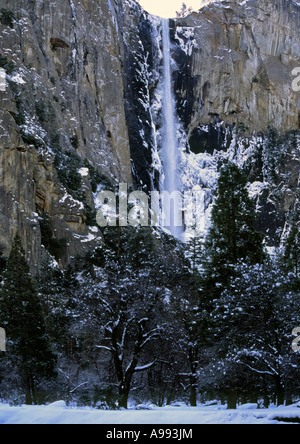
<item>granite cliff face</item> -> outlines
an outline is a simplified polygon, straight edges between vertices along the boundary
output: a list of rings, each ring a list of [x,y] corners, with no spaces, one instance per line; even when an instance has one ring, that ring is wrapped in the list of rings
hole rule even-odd
[[[96,187],[123,181],[136,187],[157,188],[161,172],[159,153],[161,138],[161,81],[162,57],[160,20],[147,14],[135,1],[99,0],[3,0],[1,4],[0,38],[0,66],[7,72],[7,89],[0,93],[1,106],[0,113],[0,243],[2,255],[7,256],[16,231],[20,231],[33,269],[37,272],[44,247],[64,266],[72,256],[92,249],[103,238],[94,221]],[[292,68],[300,66],[299,43],[300,7],[292,0],[249,0],[245,1],[217,1],[185,18],[170,22],[173,45],[174,81],[183,150],[210,154],[214,164],[214,151],[229,149],[242,128],[243,140],[266,130],[270,124],[280,132],[299,129],[300,94],[292,90]],[[297,143],[293,153],[282,166],[286,192],[273,202],[277,213],[280,206],[281,233],[288,213],[298,206],[299,154]],[[254,166],[249,169],[252,184],[258,182]],[[270,191],[264,191],[265,200],[269,203]],[[242,150],[238,162],[246,153]]]
[[[118,180],[131,183],[130,145],[124,105],[124,51],[122,17],[131,18],[129,3],[118,5],[109,1],[52,1],[34,2],[28,1],[2,1],[1,42],[1,65],[7,72],[8,85],[6,92],[1,92],[1,131],[0,135],[1,193],[1,219],[0,234],[2,253],[8,255],[12,239],[17,230],[21,231],[31,262],[36,268],[40,262],[41,231],[39,222],[41,214],[47,214],[55,240],[64,242],[66,248],[63,257],[79,254],[92,247],[96,229],[92,231],[86,226],[86,213],[82,200],[90,206],[94,205],[89,173],[84,169],[80,179],[80,167],[90,165],[102,175],[113,181]],[[84,199],[76,196],[80,191],[85,192]],[[12,22],[5,20],[8,12]],[[82,181],[76,188],[76,181]]]
[[[186,62],[189,67],[190,80],[188,77],[186,84],[179,79],[177,83],[177,91],[182,100],[187,100],[186,107],[190,107],[185,117],[190,135],[199,124],[210,123],[212,117],[221,119],[229,124],[244,123],[248,133],[263,131],[271,124],[281,131],[292,129],[299,129],[299,116],[300,96],[292,90],[292,70],[300,65],[299,46],[299,32],[300,20],[299,5],[290,0],[250,0],[241,2],[235,0],[209,3],[200,13],[194,13],[182,20],[176,21],[174,37],[175,41],[184,43],[189,56]],[[189,94],[191,84],[193,92]]]

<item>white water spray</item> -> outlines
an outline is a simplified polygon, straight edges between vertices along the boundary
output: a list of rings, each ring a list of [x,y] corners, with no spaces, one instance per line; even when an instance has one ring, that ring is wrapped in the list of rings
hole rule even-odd
[[[162,19],[163,64],[163,126],[162,131],[163,135],[162,140],[162,158],[164,174],[164,178],[161,191],[166,191],[175,196],[180,194],[181,186],[178,171],[178,156],[179,150],[176,132],[177,122],[175,108],[175,101],[173,93],[172,82],[171,57],[171,49],[170,34],[169,19]],[[181,199],[177,197],[174,201],[171,211],[171,215],[166,215],[171,222],[169,230],[173,236],[180,238],[183,232],[182,219]],[[178,226],[180,220],[180,226]]]

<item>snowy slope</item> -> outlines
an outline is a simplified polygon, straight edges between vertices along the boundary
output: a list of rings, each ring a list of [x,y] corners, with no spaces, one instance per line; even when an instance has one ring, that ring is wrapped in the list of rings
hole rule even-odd
[[[78,408],[74,409],[65,407],[63,402],[59,402],[48,406],[34,406],[12,407],[5,405],[0,405],[0,424],[106,424],[110,425],[127,424],[172,424],[181,425],[188,424],[192,425],[201,424],[281,424],[276,418],[284,418],[292,420],[296,417],[298,423],[300,420],[300,409],[295,407],[277,408],[266,410],[259,410],[253,409],[253,405],[242,406],[237,410],[226,410],[217,406],[192,408],[183,408],[169,407],[151,410],[105,411],[97,410],[89,408]]]

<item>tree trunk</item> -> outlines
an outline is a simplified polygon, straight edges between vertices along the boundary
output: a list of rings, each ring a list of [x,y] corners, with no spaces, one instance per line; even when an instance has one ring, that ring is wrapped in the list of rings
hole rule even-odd
[[[275,378],[276,389],[277,401],[277,405],[278,407],[282,405],[284,405],[284,388],[282,384],[281,377],[279,376]]]
[[[270,406],[270,400],[268,395],[266,391],[264,391],[264,402],[263,404],[265,409],[268,409]]]
[[[33,405],[33,399],[32,397],[30,388],[29,388],[26,383],[26,387],[25,404],[28,405]]]
[[[191,407],[197,407],[197,379],[195,375],[191,375],[190,380],[190,403]]]
[[[128,401],[130,389],[130,385],[129,387],[125,387],[123,384],[119,389],[119,407],[127,410],[128,408]]]
[[[28,405],[33,405],[34,403],[35,398],[34,391],[34,384],[30,375],[26,371],[26,375],[24,376],[25,386],[25,404]]]
[[[228,407],[226,408],[236,410],[237,408],[237,402],[238,398],[236,389],[231,391],[229,391],[227,397],[228,403]]]
[[[263,376],[263,400],[264,400],[263,404],[264,408],[268,409],[270,405],[270,398],[268,392],[268,387],[267,383],[266,378],[267,377]]]
[[[125,375],[123,380],[119,385],[119,404],[120,408],[128,409],[128,401],[131,385],[132,378],[134,373],[132,371],[128,371]]]
[[[197,375],[198,353],[198,347],[194,345],[190,346],[189,349],[189,360],[191,372],[190,377],[190,403],[191,407],[197,407]],[[194,337],[191,337],[191,342],[194,341]]]

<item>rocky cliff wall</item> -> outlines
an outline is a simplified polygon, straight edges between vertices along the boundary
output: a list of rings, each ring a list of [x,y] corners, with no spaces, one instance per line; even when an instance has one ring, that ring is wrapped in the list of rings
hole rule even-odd
[[[11,246],[12,239],[17,230],[21,231],[29,258],[36,269],[40,261],[40,246],[41,242],[40,215],[46,213],[55,241],[62,241],[66,247],[63,258],[78,254],[93,246],[95,229],[91,232],[86,223],[86,205],[93,209],[93,196],[88,174],[83,169],[82,179],[78,175],[79,167],[89,164],[98,172],[98,177],[105,177],[112,181],[132,182],[131,169],[130,146],[124,99],[125,92],[125,57],[124,28],[132,18],[130,2],[85,0],[35,1],[8,0],[1,3],[0,43],[1,65],[6,71],[8,83],[6,91],[1,93],[0,161],[1,169],[0,193],[1,217],[0,236],[2,253],[7,256]]]
[[[178,62],[185,60],[181,70],[186,71],[187,83],[182,78],[177,81],[177,93],[183,107],[182,111],[190,136],[199,124],[208,124],[214,117],[230,124],[244,123],[248,133],[263,131],[271,124],[280,131],[300,128],[299,118],[300,95],[292,90],[292,70],[300,65],[299,46],[300,4],[291,0],[252,0],[242,1],[233,0],[212,2],[198,13],[194,13],[183,19],[177,20],[174,25],[174,40],[181,49],[183,55],[177,54]]]

